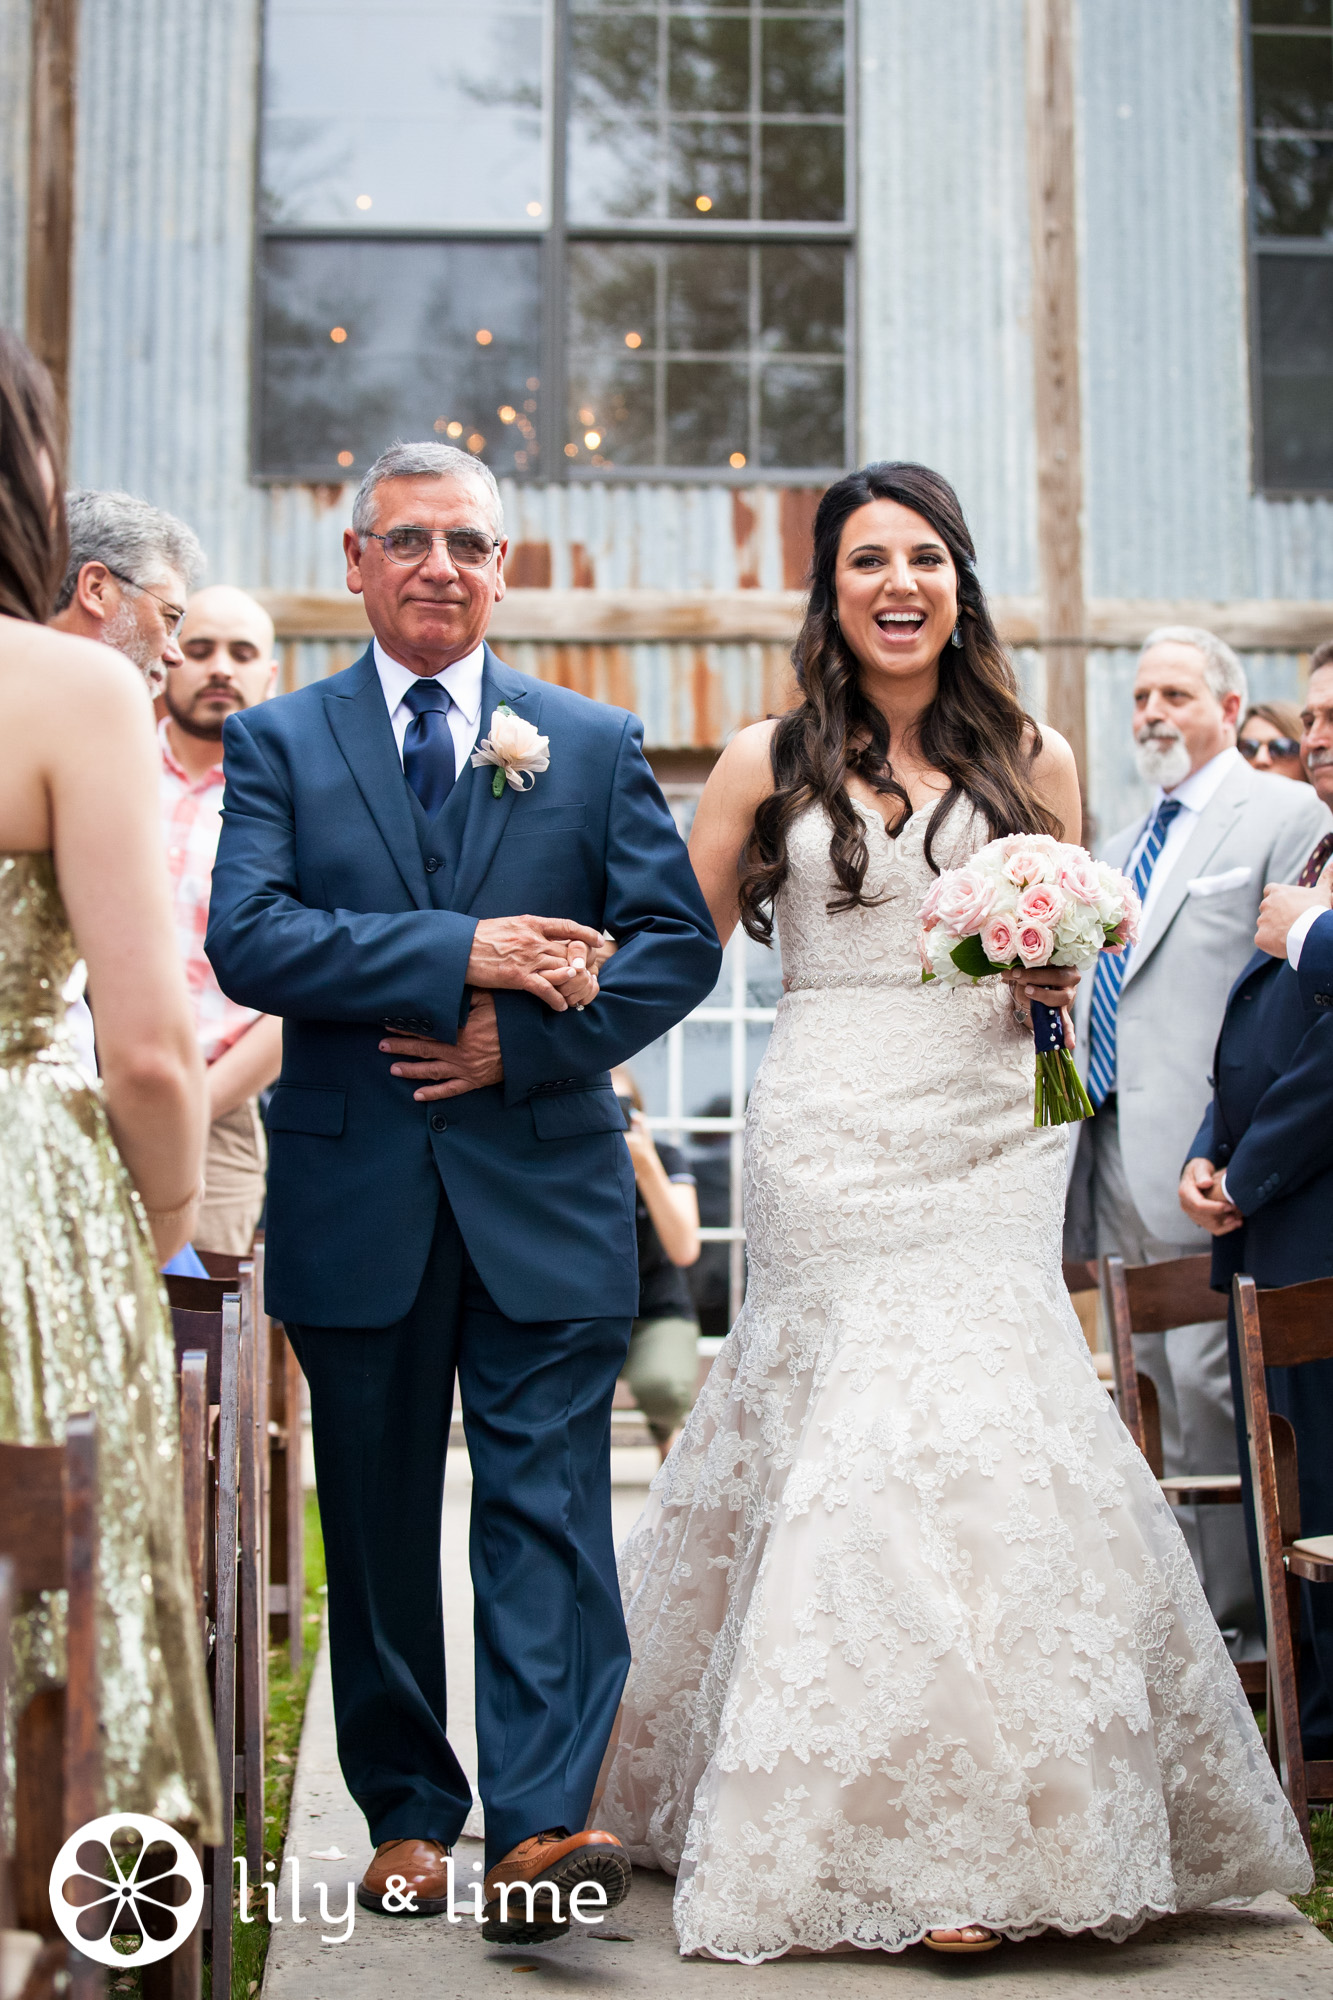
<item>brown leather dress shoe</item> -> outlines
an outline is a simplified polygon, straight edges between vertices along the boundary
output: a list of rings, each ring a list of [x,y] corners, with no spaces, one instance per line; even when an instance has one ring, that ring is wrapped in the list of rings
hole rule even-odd
[[[582,1883],[600,1884],[606,1900],[597,1906],[597,1914],[604,1914],[625,1900],[631,1885],[631,1865],[619,1840],[607,1831],[587,1830],[572,1834],[559,1827],[522,1841],[487,1872],[484,1887],[485,1907],[482,1934],[487,1942],[524,1946],[554,1941],[569,1934],[568,1897]],[[537,1884],[551,1884],[559,1893],[562,1911],[557,1921],[554,1916],[554,1898],[549,1892],[536,1893]],[[500,1885],[518,1885],[507,1899],[507,1915],[500,1901]],[[533,1885],[531,1907],[522,1885]]]
[[[417,1917],[445,1913],[447,1906],[449,1848],[434,1839],[401,1838],[380,1843],[356,1893],[359,1906],[392,1916]]]

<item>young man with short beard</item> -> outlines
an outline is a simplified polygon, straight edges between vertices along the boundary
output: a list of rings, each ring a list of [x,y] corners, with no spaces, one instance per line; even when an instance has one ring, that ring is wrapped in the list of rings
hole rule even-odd
[[[1105,842],[1100,856],[1132,877],[1144,903],[1139,942],[1122,956],[1106,957],[1080,989],[1077,1015],[1079,1059],[1097,1115],[1080,1129],[1070,1197],[1065,1254],[1078,1257],[1116,1253],[1133,1265],[1200,1253],[1210,1239],[1181,1214],[1177,1198],[1178,1172],[1208,1103],[1214,1047],[1230,987],[1253,952],[1255,926],[1266,882],[1293,882],[1332,818],[1312,788],[1248,767],[1234,745],[1247,694],[1244,667],[1226,643],[1198,628],[1167,627],[1150,634],[1141,651],[1134,684],[1132,725],[1139,775],[1157,789],[1149,813]],[[1136,1362],[1158,1387],[1166,1475],[1235,1472],[1237,1460],[1224,1319],[1135,1338]],[[1239,1508],[1181,1509],[1181,1520],[1213,1612],[1236,1659],[1262,1653]]]
[[[259,603],[242,590],[218,584],[192,597],[178,636],[182,663],[168,675],[163,693],[166,714],[160,725],[162,822],[178,935],[201,1046],[208,1069],[211,1122],[196,1243],[201,1249],[247,1255],[265,1200],[266,1147],[257,1094],[275,1080],[281,1065],[281,1021],[225,997],[203,951],[223,801],[223,724],[228,716],[262,702],[273,692],[277,675],[272,621]]]

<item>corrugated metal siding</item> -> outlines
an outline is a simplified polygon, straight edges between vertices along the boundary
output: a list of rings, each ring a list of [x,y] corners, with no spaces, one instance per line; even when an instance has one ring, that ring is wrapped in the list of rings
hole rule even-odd
[[[30,7],[27,0],[0,0],[0,323],[22,330],[24,314],[28,129],[27,107],[30,67]]]
[[[860,52],[858,134],[861,441],[863,457],[916,457],[954,481],[975,534],[984,581],[996,593],[1029,594],[1037,588],[1023,0],[977,0],[922,10],[918,0],[863,0],[859,16]]]

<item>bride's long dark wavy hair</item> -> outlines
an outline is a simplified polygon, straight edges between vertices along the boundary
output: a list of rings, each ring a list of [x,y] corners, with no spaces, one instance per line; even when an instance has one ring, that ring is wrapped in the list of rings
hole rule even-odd
[[[792,654],[801,703],[781,718],[770,743],[775,789],[759,807],[740,862],[740,920],[749,935],[767,943],[772,938],[774,900],[788,873],[787,835],[795,819],[815,802],[824,806],[833,828],[829,857],[840,891],[827,905],[832,914],[873,903],[862,891],[869,857],[863,820],[852,804],[845,777],[852,770],[896,806],[895,833],[911,813],[910,795],[892,771],[889,724],[862,688],[862,670],[836,623],[836,561],[844,527],[851,513],[875,499],[894,500],[926,519],[947,545],[957,572],[961,648],[947,643],[940,658],[938,691],[921,720],[918,743],[923,756],[950,781],[927,826],[924,855],[934,870],[933,840],[955,800],[965,795],[985,819],[992,838],[1017,831],[1060,834],[1060,824],[1034,792],[1030,767],[1041,746],[1040,733],[1021,705],[1015,675],[995,628],[974,567],[975,550],[956,495],[943,476],[912,462],[879,462],[844,477],[826,491],[815,514],[809,608]]]

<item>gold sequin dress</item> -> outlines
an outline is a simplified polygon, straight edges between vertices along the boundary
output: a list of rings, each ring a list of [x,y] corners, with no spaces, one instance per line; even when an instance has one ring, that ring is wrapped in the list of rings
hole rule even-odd
[[[30,1443],[60,1441],[68,1416],[87,1409],[96,1414],[99,1479],[99,1667],[102,1696],[104,1790],[107,1809],[151,1813],[213,1844],[221,1833],[218,1771],[184,1530],[173,1340],[144,1213],[115,1145],[99,1095],[75,1065],[61,994],[77,956],[49,853],[0,853],[0,1441]],[[16,1623],[10,1713],[44,1685],[63,1678],[63,1595],[25,1598]]]

